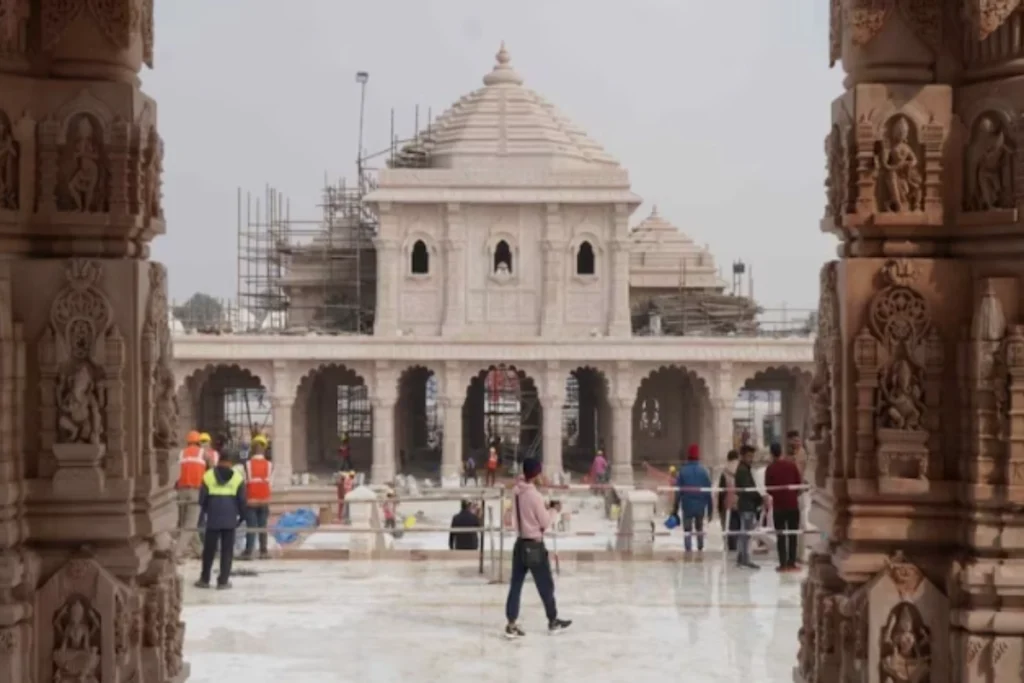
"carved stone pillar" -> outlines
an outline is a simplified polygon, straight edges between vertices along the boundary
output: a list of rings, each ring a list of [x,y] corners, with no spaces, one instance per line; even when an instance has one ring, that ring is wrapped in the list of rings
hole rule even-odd
[[[71,1],[7,0],[0,3],[0,235],[0,469],[0,681],[134,680],[164,683],[188,678],[188,666],[182,661],[181,580],[177,573],[172,538],[178,517],[174,485],[178,442],[177,410],[167,306],[166,274],[160,265],[147,262],[149,241],[164,231],[160,192],[162,144],[157,133],[156,103],[139,90],[138,72],[153,56],[152,0]],[[76,635],[72,630],[79,624],[103,624]]]
[[[547,337],[555,337],[560,336],[564,313],[564,292],[566,285],[565,253],[566,249],[565,230],[559,204],[547,204],[545,232],[543,243],[543,299],[540,335]]]
[[[629,208],[624,205],[615,205],[616,238],[610,244],[612,258],[611,263],[612,271],[610,281],[611,290],[608,332],[609,336],[623,338],[631,336],[632,328],[629,295],[629,270],[630,242],[628,238],[628,224]]]
[[[635,400],[615,397],[611,402],[613,427],[613,445],[611,461],[611,478],[613,483],[623,485],[633,484],[632,439],[633,412]]]
[[[294,394],[275,389],[275,393],[271,397],[273,434],[272,432],[273,486],[279,489],[287,487],[291,484],[294,468],[292,448],[293,444],[292,429],[293,408],[295,399]]]
[[[1024,676],[1024,540],[1006,530],[1024,502],[1024,471],[1014,463],[1024,441],[1024,402],[1014,389],[1024,375],[1024,310],[1020,304],[1024,278],[1021,204],[1024,192],[1018,120],[1024,107],[1021,3],[984,0],[908,1],[845,0],[832,2],[831,55],[847,71],[846,90],[832,105],[832,126],[826,141],[828,172],[823,229],[841,239],[840,259],[823,270],[812,411],[814,504],[810,520],[825,534],[814,560],[833,568],[834,585],[806,592],[805,634],[818,633],[816,667],[803,649],[799,677],[806,681],[926,678],[933,683],[978,683]],[[895,671],[901,643],[930,643],[927,663],[907,659],[903,675]],[[822,641],[838,611],[839,635]],[[952,558],[972,558],[962,566]]]
[[[442,485],[458,485],[462,468],[463,452],[463,405],[466,399],[466,387],[463,379],[461,363],[457,362],[446,362],[439,400],[443,411],[443,434],[441,472]]]
[[[545,476],[551,481],[555,481],[561,477],[564,471],[563,462],[563,413],[566,397],[566,375],[558,362],[549,362],[546,367],[543,382],[543,390],[540,395],[543,420],[542,436],[543,442],[543,468]]]
[[[464,218],[459,204],[448,204],[447,209],[447,238],[445,242],[445,302],[442,334],[446,336],[457,336],[463,329],[466,316],[465,309],[466,277],[465,262],[466,258],[465,245],[466,240]]]
[[[377,238],[374,242],[376,253],[378,271],[377,286],[377,295],[374,334],[378,336],[395,336],[398,332],[398,287],[401,275],[400,251],[398,241],[393,239]]]
[[[374,383],[371,395],[373,407],[373,456],[371,470],[371,481],[375,484],[393,483],[396,472],[395,443],[395,410],[398,399],[398,374],[388,361],[377,361],[374,370]]]

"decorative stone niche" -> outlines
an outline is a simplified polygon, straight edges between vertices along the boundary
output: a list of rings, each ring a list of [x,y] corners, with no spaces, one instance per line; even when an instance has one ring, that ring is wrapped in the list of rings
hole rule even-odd
[[[885,569],[861,589],[857,598],[867,605],[868,630],[866,683],[951,683],[949,600],[916,566],[906,561],[902,554],[898,552],[888,561]]]
[[[98,285],[103,271],[97,262],[80,259],[71,259],[65,273],[67,283],[51,305],[49,323],[38,344],[41,407],[40,439],[45,458],[55,495],[79,498],[102,494],[107,476],[123,476],[123,374],[126,351],[125,342],[115,322],[112,306]]]
[[[90,557],[75,557],[55,573],[36,595],[35,608],[35,632],[37,680],[55,683],[128,683],[133,672],[132,649],[138,634],[133,625],[139,610],[130,590]]]
[[[893,259],[886,262],[880,271],[881,286],[869,303],[867,324],[854,340],[854,363],[857,373],[857,478],[877,477],[879,492],[895,494],[920,494],[929,490],[929,470],[932,451],[937,449],[943,354],[942,343],[932,322],[927,302],[913,286],[918,274],[911,260]]]
[[[1016,190],[1017,162],[1017,131],[1014,125],[1014,116],[1003,109],[993,108],[972,114],[970,119],[966,121],[966,138],[963,153],[963,182],[961,198],[961,214],[958,222],[965,225],[1002,224],[1015,223],[1018,218]]]

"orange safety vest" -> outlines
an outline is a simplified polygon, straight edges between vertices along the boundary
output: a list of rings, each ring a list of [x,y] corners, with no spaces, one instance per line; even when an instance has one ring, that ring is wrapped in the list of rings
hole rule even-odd
[[[271,495],[271,480],[273,469],[272,463],[262,456],[254,456],[246,462],[246,489],[247,501],[252,504],[269,502]]]
[[[211,447],[207,449],[205,455],[207,464],[211,468],[216,467],[219,461],[219,452]]]
[[[182,450],[179,455],[179,474],[178,487],[184,489],[201,489],[203,477],[207,469],[207,463],[203,456],[202,450],[199,446],[191,445]]]
[[[496,470],[498,465],[498,456],[494,453],[490,453],[488,460],[488,470]]]

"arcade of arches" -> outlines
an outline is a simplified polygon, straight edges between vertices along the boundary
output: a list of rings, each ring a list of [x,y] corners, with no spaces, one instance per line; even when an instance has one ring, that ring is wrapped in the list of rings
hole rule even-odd
[[[482,467],[489,446],[497,446],[505,464],[531,456],[542,458],[547,473],[586,472],[597,449],[608,453],[615,480],[626,484],[642,464],[665,465],[677,462],[690,444],[698,444],[708,463],[717,465],[742,434],[756,444],[766,445],[765,420],[777,439],[788,429],[805,430],[809,374],[797,368],[718,365],[671,366],[568,364],[475,366],[449,361],[437,367],[385,363],[283,367],[208,365],[182,377],[178,395],[181,433],[193,428],[209,432],[228,449],[243,448],[253,432],[269,434],[280,485],[299,481],[301,474],[325,475],[339,468],[339,448],[344,440],[353,469],[370,473],[374,482],[388,482],[399,472],[454,482],[468,457]]]

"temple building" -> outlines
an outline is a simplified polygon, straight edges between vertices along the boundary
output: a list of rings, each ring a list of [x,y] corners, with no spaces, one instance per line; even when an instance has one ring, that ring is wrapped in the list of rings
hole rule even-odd
[[[454,482],[466,456],[480,461],[494,442],[509,463],[531,454],[542,457],[549,474],[584,469],[599,447],[609,454],[616,482],[629,483],[637,466],[674,463],[689,444],[698,444],[714,463],[736,444],[736,398],[742,389],[774,392],[780,427],[804,430],[812,354],[811,321],[804,316],[783,329],[764,325],[756,303],[722,278],[713,256],[654,211],[636,226],[629,223],[641,200],[633,191],[626,169],[546,100],[526,87],[503,45],[482,87],[464,96],[413,139],[392,150],[386,167],[368,181],[325,189],[323,217],[306,229],[280,211],[284,201],[272,192],[264,202],[267,220],[243,238],[242,280],[251,284],[238,298],[244,313],[224,329],[176,321],[175,362],[182,430],[195,427],[242,442],[251,428],[271,432],[278,475],[285,483],[304,473],[330,472],[341,440],[347,438],[355,466],[383,483],[400,471],[424,473]]]

